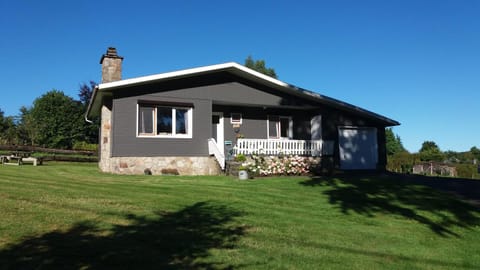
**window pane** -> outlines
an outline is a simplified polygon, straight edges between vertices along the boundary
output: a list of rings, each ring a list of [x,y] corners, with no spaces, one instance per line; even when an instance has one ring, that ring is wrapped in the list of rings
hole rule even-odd
[[[157,107],[157,133],[161,135],[172,134],[172,110],[171,108],[163,107]]]
[[[176,134],[187,134],[188,120],[188,109],[176,109]]]
[[[269,131],[269,137],[272,138],[278,138],[278,136],[277,127],[279,122],[278,121],[278,117],[269,117],[269,127],[268,125]]]
[[[139,116],[138,123],[138,134],[153,134],[153,114],[154,108],[152,107],[140,107],[139,109],[139,113],[138,118]]]
[[[280,129],[281,137],[284,138],[288,138],[289,136],[289,118],[280,118]]]
[[[242,114],[240,113],[231,113],[231,123],[241,123],[242,121]]]

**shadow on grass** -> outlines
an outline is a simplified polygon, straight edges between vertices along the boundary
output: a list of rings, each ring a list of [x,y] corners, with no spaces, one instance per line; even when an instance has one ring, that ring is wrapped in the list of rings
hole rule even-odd
[[[244,227],[235,224],[235,219],[240,213],[227,207],[209,202],[200,202],[171,213],[158,213],[156,217],[152,218],[130,215],[126,217],[129,221],[130,225],[116,225],[110,230],[100,229],[98,225],[87,222],[81,223],[64,232],[55,231],[29,239],[0,251],[0,263],[3,269],[230,269],[235,266],[219,262],[211,262],[210,249],[226,249],[233,248],[236,242],[244,233]]]
[[[414,220],[425,225],[440,236],[460,236],[451,229],[455,227],[472,228],[480,224],[480,209],[455,197],[438,191],[427,185],[430,180],[393,174],[389,175],[369,174],[344,174],[331,177],[315,177],[300,183],[306,186],[324,186],[328,188],[323,192],[329,197],[329,202],[334,205],[338,205],[343,213],[347,214],[353,212],[366,216],[372,217],[379,213],[394,215]]]

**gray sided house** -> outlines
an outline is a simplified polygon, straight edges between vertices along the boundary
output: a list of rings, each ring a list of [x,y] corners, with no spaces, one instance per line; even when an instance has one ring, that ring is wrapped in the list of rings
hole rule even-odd
[[[386,163],[385,138],[385,127],[399,125],[396,121],[344,102],[296,87],[254,71],[236,63],[227,63],[123,80],[121,74],[122,59],[113,47],[101,58],[102,70],[102,83],[95,88],[86,116],[87,120],[97,116],[101,118],[99,167],[105,172],[131,174],[142,174],[146,170],[159,174],[176,170],[181,174],[200,175],[220,174],[225,167],[225,162],[237,154],[298,155],[313,157],[319,159],[326,157],[332,159],[336,168],[346,170],[384,170]]]

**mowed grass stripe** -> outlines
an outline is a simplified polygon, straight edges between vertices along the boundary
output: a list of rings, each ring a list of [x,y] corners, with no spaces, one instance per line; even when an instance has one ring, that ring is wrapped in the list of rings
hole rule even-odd
[[[358,185],[359,190],[344,191],[358,184],[354,180],[343,178],[328,180],[316,179],[315,185],[305,185],[313,179],[306,177],[276,177],[242,181],[229,177],[141,176],[114,175],[99,173],[95,164],[49,163],[45,166],[0,166],[0,212],[4,213],[0,221],[0,263],[7,259],[6,269],[37,268],[40,258],[47,258],[51,268],[63,264],[82,265],[86,268],[116,268],[108,258],[116,258],[120,261],[137,262],[136,268],[190,268],[309,269],[477,269],[480,261],[477,247],[480,241],[479,212],[465,206],[453,197],[419,186],[385,185],[379,194],[372,191],[377,179],[361,178],[360,183],[372,185]],[[37,237],[51,252],[34,249]],[[452,233],[441,234],[433,230],[430,223]],[[56,244],[69,249],[66,253],[54,252]],[[437,204],[443,200],[454,207],[445,207]],[[88,260],[78,261],[88,249]],[[445,219],[457,222],[443,225]],[[17,267],[26,262],[28,267]],[[414,197],[408,201],[405,196]]]

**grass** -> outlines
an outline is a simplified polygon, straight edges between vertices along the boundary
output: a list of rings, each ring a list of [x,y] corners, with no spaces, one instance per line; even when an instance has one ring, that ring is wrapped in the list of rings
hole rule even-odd
[[[141,176],[112,175],[99,173],[95,164],[54,163],[50,162],[43,166],[0,166],[0,269],[238,269],[480,269],[480,209],[447,194],[394,177],[380,176],[344,176],[315,178],[303,177],[276,177],[242,181],[227,177]]]

